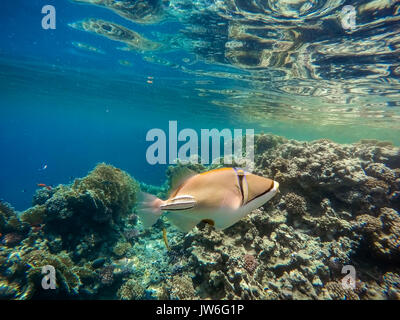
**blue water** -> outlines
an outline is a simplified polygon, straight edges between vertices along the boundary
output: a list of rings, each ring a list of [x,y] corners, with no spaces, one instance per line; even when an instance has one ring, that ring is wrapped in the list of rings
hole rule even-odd
[[[354,142],[364,138],[373,138],[391,141],[400,145],[400,128],[398,120],[398,77],[395,73],[373,80],[377,87],[370,91],[368,82],[357,94],[358,100],[351,96],[344,102],[334,100],[342,94],[330,92],[337,86],[330,83],[324,98],[331,97],[325,101],[320,100],[318,95],[294,92],[300,85],[291,78],[277,91],[272,86],[281,82],[279,73],[271,78],[268,67],[264,72],[232,63],[214,61],[185,46],[158,53],[146,53],[117,50],[122,44],[94,34],[71,28],[69,23],[93,17],[114,22],[136,31],[145,37],[157,41],[157,34],[176,35],[188,24],[182,18],[170,19],[160,24],[140,24],[129,21],[109,10],[97,6],[83,5],[64,0],[15,0],[0,2],[0,29],[0,92],[1,96],[0,119],[0,197],[10,203],[19,211],[31,207],[31,200],[38,183],[53,185],[68,183],[77,177],[85,176],[98,162],[105,162],[127,171],[135,178],[148,184],[161,185],[165,179],[165,165],[148,165],[145,154],[150,143],[146,141],[146,133],[153,128],[160,128],[168,132],[168,121],[178,120],[178,129],[191,128],[198,132],[203,128],[253,129],[257,132],[269,132],[299,140],[327,138],[343,143]],[[42,30],[41,25],[41,7],[51,3],[57,10],[57,30]],[[340,85],[347,76],[345,70],[337,78],[333,72],[324,78]],[[72,42],[84,43],[102,50],[103,54],[77,48]],[[392,52],[387,60],[380,58],[383,65],[392,61],[394,69],[399,64]],[[152,63],[143,57],[158,57],[173,63]],[[358,107],[367,108],[359,113],[351,113]],[[120,60],[129,61],[129,66],[120,64]],[[347,113],[340,115],[338,109],[344,109]],[[341,68],[346,69],[347,61],[343,61]],[[334,64],[337,68],[341,63],[338,59]],[[345,94],[353,91],[346,87]],[[372,102],[367,107],[365,101]]]

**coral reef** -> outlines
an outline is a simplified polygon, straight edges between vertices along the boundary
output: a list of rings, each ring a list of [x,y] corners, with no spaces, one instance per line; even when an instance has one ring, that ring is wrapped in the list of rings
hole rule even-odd
[[[399,213],[392,209],[386,207],[381,209],[381,214],[377,217],[369,215],[362,215],[357,217],[355,225],[366,237],[368,241],[368,245],[379,258],[390,261],[400,261],[400,217]]]
[[[243,265],[244,269],[248,271],[251,274],[253,274],[255,270],[256,269],[258,264],[257,260],[255,256],[249,254],[245,254],[244,257],[243,261]]]
[[[114,283],[114,268],[108,263],[113,252],[120,255],[127,253],[130,247],[129,243],[123,241],[122,231],[126,225],[125,220],[132,214],[139,186],[128,174],[112,166],[101,163],[83,179],[77,179],[70,185],[60,185],[50,190],[37,190],[33,200],[34,206],[18,215],[11,207],[2,203],[0,209],[1,216],[0,225],[4,234],[1,240],[0,253],[0,280],[3,285],[10,288],[0,295],[8,298],[19,299],[49,297],[92,297],[107,289],[108,285]],[[57,289],[53,292],[46,292],[41,289],[42,269],[44,265],[53,265],[56,271]]]
[[[138,300],[142,298],[144,294],[145,289],[144,288],[138,281],[133,279],[130,279],[124,283],[119,289],[117,293],[118,297],[122,300]]]
[[[61,237],[61,249],[74,251],[75,257],[99,254],[95,249],[106,250],[110,242],[117,242],[120,237],[120,231],[123,226],[122,220],[131,214],[136,200],[136,195],[140,186],[127,174],[119,169],[105,164],[100,164],[84,178],[75,180],[71,185],[61,185],[55,188],[49,198],[43,204],[43,200],[21,214],[21,220],[32,225],[44,224],[44,233],[48,239],[53,241]],[[36,194],[35,199],[46,199]]]
[[[195,288],[194,290],[193,282],[192,278],[188,275],[176,275],[169,279],[168,279],[166,283],[164,288],[165,292],[165,298],[173,300],[189,300],[197,298]]]
[[[131,245],[127,242],[118,242],[113,249],[113,253],[118,256],[124,256],[128,252],[131,247]]]
[[[257,210],[241,221],[226,230],[217,232],[207,225],[200,225],[184,237],[171,250],[183,250],[179,264],[185,266],[181,274],[192,275],[194,290],[189,298],[241,299],[398,299],[398,287],[396,283],[400,270],[398,266],[400,204],[398,196],[400,185],[400,150],[388,143],[362,142],[350,145],[340,145],[328,140],[321,140],[310,142],[300,142],[270,135],[258,135],[256,139],[255,172],[272,178],[280,182],[281,195]],[[356,272],[357,286],[355,290],[342,288],[341,279],[345,276],[341,273],[343,265],[354,265]],[[390,286],[385,278],[384,274],[390,275]],[[375,262],[379,267],[371,267]]]
[[[98,286],[94,281],[96,275],[90,266],[84,264],[80,266],[74,263],[67,252],[63,251],[55,255],[50,252],[47,240],[34,239],[30,237],[23,241],[21,245],[16,248],[1,250],[0,255],[1,266],[0,267],[0,282],[5,286],[13,289],[0,294],[0,298],[17,299],[27,299],[31,298],[40,299],[40,298],[75,297],[79,294],[83,297],[90,292],[95,292]],[[48,265],[54,266],[56,273],[56,290],[47,291],[42,288],[41,284],[43,277],[42,268]]]
[[[7,203],[0,200],[0,233],[4,234],[8,232],[26,232],[29,228],[29,226],[18,218],[17,214],[10,204]]]
[[[7,246],[11,247],[16,245],[22,240],[22,236],[20,234],[16,233],[7,233],[3,238],[2,243]]]
[[[103,285],[111,285],[114,281],[114,267],[112,266],[106,266],[100,270],[99,274],[100,280]]]
[[[351,289],[344,289],[341,283],[337,282],[329,282],[325,285],[324,289],[324,293],[331,299],[336,300],[359,300],[359,296]]]
[[[38,190],[34,197],[34,206],[19,215],[8,205],[0,202],[0,298],[11,299],[46,298],[53,294],[40,289],[41,267],[46,264],[55,265],[57,272],[58,285],[54,297],[70,298],[149,299],[400,299],[400,244],[400,150],[390,144],[370,140],[348,145],[341,145],[328,140],[301,142],[264,134],[255,136],[255,173],[279,180],[281,193],[270,201],[228,229],[217,231],[210,225],[201,223],[187,234],[181,233],[162,218],[150,229],[145,229],[134,213],[139,184],[121,170],[101,163],[85,178],[77,179],[70,185],[61,185],[49,190]],[[167,169],[167,181],[160,187],[140,184],[141,189],[165,198],[178,173],[187,167],[193,171],[201,172],[224,164],[208,166],[178,164]],[[353,266],[356,273],[355,288],[344,288],[342,284],[344,266]],[[162,234],[164,227],[167,231],[170,250],[165,247]]]

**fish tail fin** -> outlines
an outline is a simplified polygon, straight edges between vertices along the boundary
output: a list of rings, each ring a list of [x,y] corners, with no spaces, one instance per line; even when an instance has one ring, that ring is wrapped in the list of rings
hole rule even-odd
[[[141,220],[145,228],[148,228],[155,224],[161,215],[162,214],[161,205],[163,201],[155,196],[144,192],[140,192],[138,199],[138,205],[136,210],[137,214]]]

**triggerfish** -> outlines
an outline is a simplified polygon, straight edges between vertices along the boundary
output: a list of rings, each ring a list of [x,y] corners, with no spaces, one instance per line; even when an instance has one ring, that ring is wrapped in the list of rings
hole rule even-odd
[[[214,226],[218,231],[230,227],[251,212],[269,201],[278,191],[279,183],[273,180],[253,174],[237,168],[221,168],[198,174],[193,174],[174,188],[167,200],[162,200],[152,195],[141,192],[137,213],[146,228],[155,224],[161,215],[166,211],[166,218],[181,231],[188,232],[202,221]]]

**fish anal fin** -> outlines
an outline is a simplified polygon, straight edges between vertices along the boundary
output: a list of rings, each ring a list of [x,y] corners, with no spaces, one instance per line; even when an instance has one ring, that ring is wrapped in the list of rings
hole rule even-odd
[[[173,212],[169,212],[166,216],[168,220],[180,230],[183,232],[187,233],[188,232],[192,229],[201,221],[197,218],[190,215],[186,214],[183,212],[175,212],[171,211]]]
[[[223,230],[233,225],[239,221],[246,216],[248,212],[242,207],[236,208],[238,209],[226,208],[226,207],[212,213],[212,218],[214,222],[214,226],[216,230]]]

